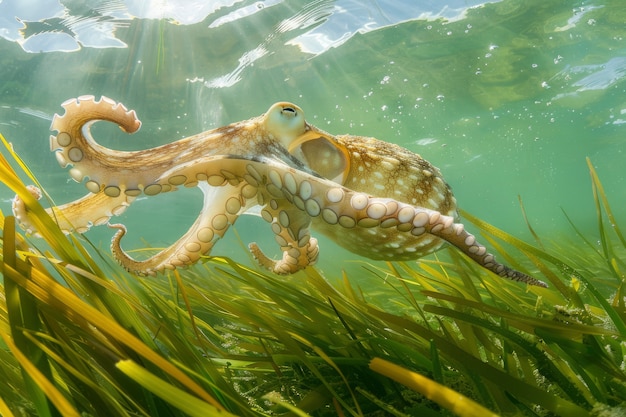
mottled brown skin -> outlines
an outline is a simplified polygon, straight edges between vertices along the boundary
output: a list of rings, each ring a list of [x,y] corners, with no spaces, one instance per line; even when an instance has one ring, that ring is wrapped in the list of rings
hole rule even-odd
[[[121,213],[141,194],[148,196],[174,191],[180,186],[198,186],[205,194],[203,209],[190,229],[176,243],[145,260],[134,260],[120,247],[126,228],[119,224],[109,226],[118,229],[111,246],[114,256],[127,270],[140,275],[153,275],[160,271],[190,265],[211,253],[213,247],[240,215],[256,206],[260,207],[260,215],[268,222],[283,255],[281,260],[271,260],[252,242],[249,249],[261,265],[279,274],[290,274],[315,263],[319,255],[318,241],[311,235],[310,228],[323,233],[345,248],[371,259],[411,260],[437,250],[446,242],[454,245],[483,267],[505,278],[545,287],[545,283],[502,265],[457,222],[456,201],[438,169],[419,156],[399,146],[371,138],[346,135],[334,136],[307,123],[300,107],[290,103],[275,103],[264,115],[192,136],[162,146],[141,151],[124,152],[106,148],[95,142],[88,129],[91,122],[101,119],[116,123],[130,134],[141,127],[134,111],[128,111],[124,106],[104,97],[98,101],[89,95],[64,102],[65,114],[55,116],[52,125],[51,147],[62,167],[71,166],[70,175],[78,182],[84,181],[90,194],[77,201],[49,209],[65,232],[84,232],[92,226],[108,223],[110,217]],[[12,209],[26,231],[36,233],[28,217],[28,207],[16,196]],[[30,190],[36,195],[39,191],[34,187]]]
[[[381,198],[387,198],[400,202],[429,209],[457,218],[456,201],[450,189],[437,168],[419,156],[397,145],[369,138],[344,135],[337,137],[338,143],[345,147],[354,160],[359,160],[358,164],[352,164],[343,185],[353,190],[371,194]],[[397,232],[396,228],[360,228],[348,234],[338,228],[329,228],[316,218],[313,223],[315,228],[353,252],[372,259],[397,260],[411,260],[439,249],[446,242],[434,235],[414,236],[408,233]]]

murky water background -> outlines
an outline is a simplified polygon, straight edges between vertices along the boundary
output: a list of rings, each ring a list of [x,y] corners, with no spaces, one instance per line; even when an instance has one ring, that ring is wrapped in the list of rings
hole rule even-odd
[[[626,96],[626,9],[622,0],[572,1],[543,0],[525,1],[330,1],[103,1],[89,7],[78,1],[43,0],[32,2],[5,0],[0,1],[0,130],[29,165],[58,204],[83,196],[85,188],[69,179],[67,171],[59,167],[48,146],[50,120],[65,99],[87,94],[110,97],[136,110],[144,126],[132,137],[102,123],[94,129],[94,136],[105,145],[121,149],[144,149],[263,113],[275,101],[292,101],[304,108],[308,121],[330,132],[372,136],[401,145],[421,154],[441,169],[463,209],[530,242],[517,197],[522,197],[530,222],[541,237],[576,240],[561,210],[594,240],[596,216],[585,158],[590,157],[600,174],[616,214],[626,224],[625,184]],[[196,216],[202,201],[200,190],[190,189],[136,202],[121,218],[131,232],[124,242],[125,248],[166,245],[184,233]],[[241,242],[260,241],[267,250],[274,246],[269,226],[257,217],[244,216],[214,251],[244,262],[249,258]],[[322,268],[332,276],[357,257],[322,239]],[[106,248],[112,232],[103,226],[86,235],[96,244]],[[0,189],[1,211],[9,213],[11,193],[5,188]]]

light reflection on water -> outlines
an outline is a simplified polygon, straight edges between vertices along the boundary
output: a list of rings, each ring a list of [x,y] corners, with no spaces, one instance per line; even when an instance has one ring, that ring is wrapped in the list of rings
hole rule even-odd
[[[280,0],[248,2],[233,0],[222,1],[174,0],[162,0],[146,1],[140,0],[110,1],[93,8],[81,7],[76,4],[66,5],[58,0],[25,1],[21,0],[5,0],[0,3],[0,37],[16,42],[28,53],[61,51],[66,52],[78,50],[82,47],[105,48],[127,47],[126,43],[115,34],[118,28],[127,26],[131,19],[155,19],[181,25],[193,25],[209,20],[209,30],[253,15],[284,2]],[[475,1],[451,0],[444,4],[437,2],[415,2],[411,0],[368,2],[349,0],[318,0],[302,4],[302,9],[291,18],[283,21],[278,25],[278,31],[290,31],[295,29],[308,28],[306,32],[289,40],[289,44],[298,45],[303,52],[317,54],[340,45],[357,33],[362,33],[414,19],[428,20],[443,19],[450,22],[463,18],[468,9],[498,0]]]
[[[437,1],[221,1],[109,1],[91,9],[79,2],[2,0],[0,10],[0,131],[27,161],[59,204],[82,195],[85,188],[69,180],[47,148],[49,122],[64,100],[84,94],[107,95],[137,110],[144,127],[130,138],[111,126],[95,126],[93,135],[105,145],[121,149],[143,149],[263,113],[274,101],[291,100],[303,107],[310,122],[330,132],[373,136],[408,147],[440,167],[464,209],[529,241],[519,207],[518,195],[522,197],[531,222],[540,235],[572,234],[562,214],[562,207],[583,230],[594,231],[595,217],[585,157],[592,157],[619,218],[626,219],[623,193],[626,98],[626,14],[620,0],[599,0],[588,6],[583,2],[538,1],[519,2]],[[140,247],[142,238],[158,247],[176,239],[193,220],[203,199],[199,190],[187,190],[138,202],[120,219],[130,225],[126,247]],[[237,226],[243,243],[264,239],[268,248],[273,245],[268,226],[256,218],[245,218]],[[246,256],[236,237],[231,234],[215,251],[232,250],[238,260]],[[106,247],[111,231],[101,227],[88,235]],[[338,253],[334,258],[353,259],[330,244],[322,247],[322,256]],[[0,191],[2,202],[11,198],[6,189]]]

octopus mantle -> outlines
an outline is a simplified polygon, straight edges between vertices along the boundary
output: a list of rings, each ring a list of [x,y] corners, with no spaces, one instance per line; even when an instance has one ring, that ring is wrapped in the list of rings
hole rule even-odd
[[[264,115],[205,132],[154,148],[138,151],[116,151],[97,144],[90,132],[91,123],[101,120],[113,122],[129,134],[137,131],[141,124],[134,112],[105,97],[84,96],[64,102],[65,115],[55,115],[50,129],[59,133],[50,137],[51,149],[62,167],[71,167],[68,174],[79,183],[83,181],[90,194],[74,202],[47,209],[66,233],[83,233],[93,225],[107,224],[116,230],[111,246],[114,257],[130,272],[140,275],[154,275],[160,271],[190,265],[210,254],[213,247],[238,217],[254,206],[259,206],[261,217],[268,222],[282,253],[282,260],[269,259],[254,242],[248,246],[259,264],[278,274],[290,274],[315,263],[319,254],[318,242],[310,233],[311,228],[326,235],[349,250],[371,259],[411,260],[437,250],[446,242],[455,246],[480,265],[502,277],[533,285],[546,286],[543,282],[501,264],[457,221],[456,201],[438,169],[418,155],[396,145],[366,137],[329,134],[306,122],[303,111],[296,105],[284,102],[274,104]],[[110,217],[121,214],[139,195],[151,196],[176,190],[180,186],[198,186],[205,194],[203,208],[191,228],[174,244],[144,260],[135,260],[123,250],[120,243],[127,229],[122,224],[109,224]],[[26,231],[36,234],[23,201],[16,197],[13,203],[14,214]],[[31,190],[36,196],[40,191],[32,186]]]

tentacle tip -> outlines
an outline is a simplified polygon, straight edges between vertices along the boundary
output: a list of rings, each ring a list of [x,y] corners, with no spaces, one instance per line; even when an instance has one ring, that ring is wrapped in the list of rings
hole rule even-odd
[[[42,197],[42,193],[41,189],[34,185],[30,185],[26,186],[26,188],[31,194],[35,199],[40,200]]]
[[[126,226],[120,223],[107,223],[108,228],[117,229],[124,232],[124,234],[127,230]]]
[[[529,285],[536,286],[544,288],[549,288],[549,285],[543,281],[532,278],[532,281],[528,282]]]
[[[544,282],[528,275],[512,269],[509,269],[507,273],[502,276],[520,282],[524,283],[531,286],[535,286],[545,288],[550,287]]]
[[[120,104],[126,112],[126,114],[132,118],[132,122],[129,123],[125,125],[119,125],[119,128],[126,133],[133,133],[139,130],[142,124],[140,120],[138,118],[135,111],[136,110],[132,110],[128,111],[124,106]]]
[[[111,248],[115,253],[115,246],[119,244],[124,235],[127,233],[127,229],[125,225],[117,223],[118,224],[113,224],[106,222],[107,226],[112,229],[117,229],[117,231],[114,235],[111,240]]]
[[[550,287],[546,283],[542,281],[532,277],[526,274],[513,270],[510,271],[514,272],[514,275],[510,277],[512,278],[510,279],[516,280],[520,282],[526,283],[527,285],[545,288],[546,288]]]
[[[256,242],[252,242],[248,244],[248,246],[249,250],[253,257],[260,265],[265,267],[268,262],[272,263],[274,262],[265,255]]]
[[[282,271],[282,262],[274,260],[265,255],[256,242],[251,242],[253,243],[249,243],[248,247],[253,257],[258,265],[266,269],[275,273],[283,275],[286,273]]]

